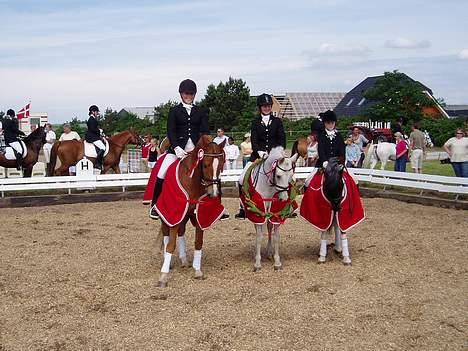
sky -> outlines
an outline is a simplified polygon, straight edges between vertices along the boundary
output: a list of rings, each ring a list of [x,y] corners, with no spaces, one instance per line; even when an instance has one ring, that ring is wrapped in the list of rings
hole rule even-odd
[[[199,0],[126,1],[54,0],[0,0],[0,110],[11,108],[18,110],[31,100],[31,112],[48,112],[50,123],[62,123],[75,117],[86,119],[89,105],[96,104],[103,110],[107,107],[117,110],[126,106],[156,106],[170,99],[178,101],[178,83],[187,77],[195,80],[198,86],[197,99],[202,98],[208,85],[226,81],[230,76],[244,79],[253,94],[295,92],[347,92],[365,78],[396,69],[409,75],[432,89],[436,97],[444,98],[448,104],[468,104],[468,27],[466,23],[468,0],[395,0],[391,1],[371,0],[353,1],[349,0],[231,1]]]

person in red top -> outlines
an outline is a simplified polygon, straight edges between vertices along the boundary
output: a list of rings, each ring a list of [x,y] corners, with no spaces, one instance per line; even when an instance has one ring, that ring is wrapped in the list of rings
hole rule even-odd
[[[144,165],[144,171],[147,172],[149,171],[148,165],[149,151],[152,146],[150,140],[151,140],[151,136],[147,135],[144,138],[144,144],[142,147],[141,159]]]
[[[396,141],[396,152],[395,171],[406,172],[406,163],[408,159],[408,145],[406,141],[404,140],[402,135],[399,131],[394,134]]]

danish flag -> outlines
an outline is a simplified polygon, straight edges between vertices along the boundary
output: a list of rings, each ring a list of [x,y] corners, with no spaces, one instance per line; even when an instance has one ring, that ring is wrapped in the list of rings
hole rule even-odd
[[[19,120],[25,118],[29,118],[30,114],[30,104],[32,103],[28,103],[26,106],[17,112],[16,116],[18,119]]]

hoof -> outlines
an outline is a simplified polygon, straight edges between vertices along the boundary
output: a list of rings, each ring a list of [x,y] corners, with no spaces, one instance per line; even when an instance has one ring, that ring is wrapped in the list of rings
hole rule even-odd
[[[326,257],[322,256],[319,256],[319,258],[317,262],[319,264],[324,264],[326,261]]]
[[[202,271],[200,270],[196,270],[195,273],[194,278],[198,280],[200,280],[204,279],[204,276]]]
[[[339,258],[343,258],[342,252],[340,251],[334,250],[334,252]]]
[[[352,262],[343,262],[343,265],[346,266],[352,266]]]
[[[156,285],[157,287],[161,288],[165,288],[169,285],[168,284],[167,282],[159,281],[158,281]]]
[[[189,265],[189,264],[186,258],[185,259],[181,259],[180,262],[181,267],[183,268],[187,268]]]
[[[257,272],[261,271],[261,267],[254,267],[253,272]]]
[[[279,266],[274,266],[274,271],[281,272],[279,271],[283,271],[283,266],[281,265]]]

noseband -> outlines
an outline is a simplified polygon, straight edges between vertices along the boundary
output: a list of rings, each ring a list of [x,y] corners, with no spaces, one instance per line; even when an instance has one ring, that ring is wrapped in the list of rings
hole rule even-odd
[[[272,166],[271,170],[267,172],[264,167],[265,167],[265,161],[263,164],[262,169],[263,167],[263,172],[268,178],[271,186],[274,186],[278,193],[285,192],[289,191],[289,183],[288,186],[281,186],[276,183],[276,170],[279,169],[284,172],[295,171],[295,167],[294,163],[291,168],[287,169],[282,168],[278,163],[278,161],[275,161]],[[257,180],[254,181],[254,184],[256,184],[260,170],[259,168],[259,172],[257,174]]]
[[[225,156],[224,151],[220,153],[207,153],[203,152],[203,149],[200,149],[199,151],[197,163],[198,161],[200,168],[201,180],[201,184],[205,187],[207,187],[215,184],[218,185],[219,189],[221,189],[221,179],[218,177],[210,179],[206,179],[204,175],[203,168],[203,164],[199,161],[202,161],[205,157],[220,158],[224,158]],[[211,142],[214,144],[216,143]]]

